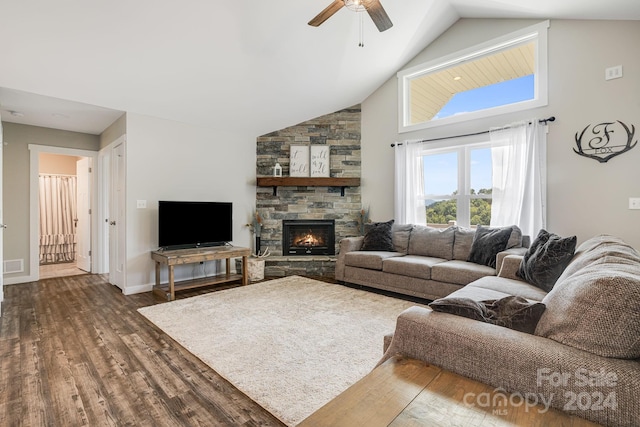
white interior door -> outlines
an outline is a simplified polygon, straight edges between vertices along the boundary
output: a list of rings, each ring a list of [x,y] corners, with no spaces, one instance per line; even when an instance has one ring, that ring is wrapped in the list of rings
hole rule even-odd
[[[100,258],[96,258],[94,252],[93,263],[94,272],[98,274],[109,274],[109,228],[110,230],[109,221],[110,213],[109,206],[111,195],[111,146],[100,151],[98,157],[98,188],[98,214],[99,218],[98,225],[99,232],[98,237],[98,244],[100,248]]]
[[[3,182],[2,176],[3,176],[2,170],[3,158],[3,132],[1,118],[0,119],[0,263],[3,267],[3,272],[4,270],[3,245],[3,230],[6,226],[4,225],[3,218],[3,209],[2,202],[3,196],[2,192]],[[0,302],[4,301],[3,300],[3,274],[0,274]],[[2,304],[0,304],[0,317],[2,314]]]
[[[124,141],[114,146],[111,157],[111,195],[109,203],[110,216],[109,221],[109,282],[124,290],[125,284],[125,231],[125,158]]]
[[[91,227],[90,192],[89,192],[91,180],[91,159],[87,158],[83,158],[76,162],[77,190],[76,244],[76,262],[79,269],[89,272],[91,272]]]

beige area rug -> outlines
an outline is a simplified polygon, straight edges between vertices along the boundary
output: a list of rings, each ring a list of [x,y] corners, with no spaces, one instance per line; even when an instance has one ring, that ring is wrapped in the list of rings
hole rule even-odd
[[[335,284],[331,284],[297,276],[278,279],[221,291],[139,309],[143,315],[259,404],[288,425],[295,425],[371,371],[382,355],[383,336],[394,330],[397,316],[405,309],[417,304]]]

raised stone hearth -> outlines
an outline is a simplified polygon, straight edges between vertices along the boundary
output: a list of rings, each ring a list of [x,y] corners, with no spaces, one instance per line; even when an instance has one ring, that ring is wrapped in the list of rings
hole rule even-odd
[[[263,218],[263,227],[261,237],[261,245],[263,250],[268,246],[272,255],[266,259],[266,276],[306,275],[313,276],[334,276],[336,256],[283,256],[282,236],[282,221],[295,219],[316,220],[335,220],[335,234],[334,245],[336,254],[341,238],[358,235],[358,218],[362,205],[360,187],[304,186],[279,186],[275,195],[272,187],[258,187],[256,189],[256,208]],[[289,176],[289,154],[291,145],[330,145],[330,178],[344,177],[361,178],[360,144],[361,133],[361,116],[360,105],[330,114],[278,131],[257,138],[257,177],[273,176],[273,166],[278,162],[282,167],[284,176]]]
[[[308,256],[304,257],[294,256],[290,257],[280,256],[266,258],[265,273],[265,277],[278,277],[294,275],[309,276],[315,276],[334,277],[335,273],[336,256]]]

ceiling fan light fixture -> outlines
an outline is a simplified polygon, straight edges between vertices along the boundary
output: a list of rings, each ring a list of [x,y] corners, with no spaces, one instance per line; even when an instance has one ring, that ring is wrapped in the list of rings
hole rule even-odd
[[[365,5],[365,0],[343,0],[346,7],[350,10],[356,12],[363,12],[367,10],[367,9]]]
[[[390,19],[379,0],[334,0],[307,24],[312,26],[317,27],[328,19],[341,9],[345,7],[352,11],[359,12],[366,11],[369,16],[373,21],[379,31],[382,32],[387,30],[393,26],[393,24]]]

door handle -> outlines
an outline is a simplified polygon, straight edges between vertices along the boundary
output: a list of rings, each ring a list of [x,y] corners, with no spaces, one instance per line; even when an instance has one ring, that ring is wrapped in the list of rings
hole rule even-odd
[[[7,225],[5,224],[0,224],[0,228],[5,229],[7,228]]]
[[[108,224],[115,226],[116,225],[116,221],[112,221]]]

